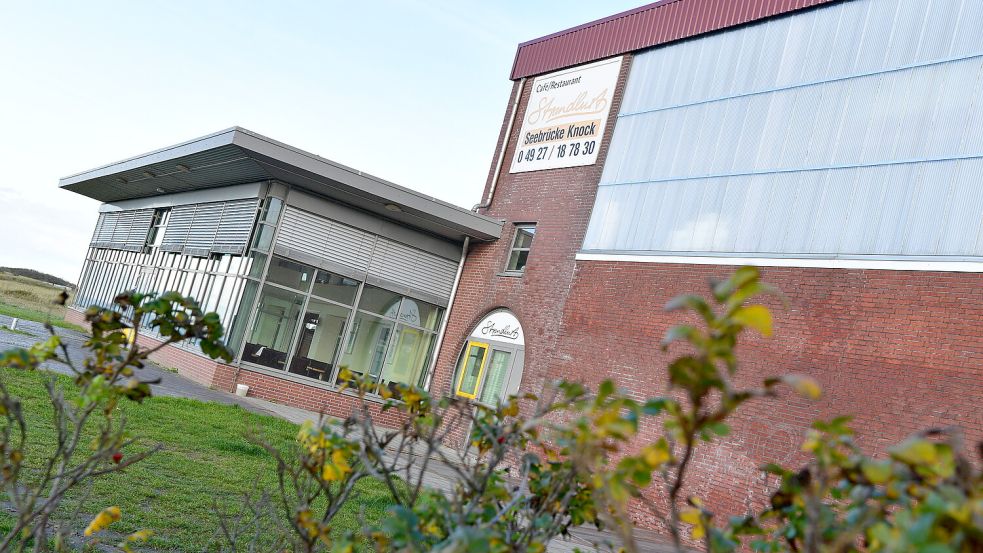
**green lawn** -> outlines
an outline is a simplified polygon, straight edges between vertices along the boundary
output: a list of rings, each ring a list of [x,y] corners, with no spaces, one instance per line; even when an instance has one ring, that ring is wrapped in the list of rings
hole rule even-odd
[[[70,329],[82,332],[86,332],[86,330],[80,326],[66,321],[56,313],[50,312],[45,312],[38,309],[13,305],[0,301],[0,315],[4,315],[16,318],[40,322],[50,322],[53,326]]]
[[[146,447],[159,442],[165,447],[162,451],[129,469],[126,473],[107,476],[97,481],[85,503],[85,511],[94,514],[106,506],[117,505],[123,510],[123,519],[110,528],[123,535],[141,529],[151,529],[155,534],[148,546],[156,550],[197,551],[208,549],[217,525],[212,502],[217,502],[226,509],[239,506],[242,492],[251,490],[256,485],[272,490],[276,484],[272,461],[260,448],[251,444],[243,437],[248,428],[258,431],[270,441],[282,446],[292,442],[297,432],[297,426],[279,419],[252,414],[238,407],[185,399],[154,397],[141,404],[127,403],[124,408],[132,435],[143,438]],[[0,368],[0,376],[13,394],[22,398],[31,439],[27,454],[28,463],[37,464],[54,437],[49,402],[43,383],[53,375],[42,372],[28,373]],[[379,520],[389,504],[388,497],[381,484],[363,480],[356,498],[333,524],[339,530],[360,528],[360,509],[369,521]],[[70,394],[74,389],[67,377],[58,377],[59,384]]]

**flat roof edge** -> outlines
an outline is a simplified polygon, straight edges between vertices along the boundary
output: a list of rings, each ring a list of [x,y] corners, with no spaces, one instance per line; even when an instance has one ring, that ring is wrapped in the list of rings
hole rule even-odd
[[[205,150],[219,146],[232,143],[236,132],[242,130],[238,127],[232,127],[220,131],[131,157],[77,173],[59,179],[59,186],[64,188],[69,185],[86,180],[124,171]]]
[[[234,146],[255,162],[271,165],[266,172],[276,166],[292,168],[309,175],[323,186],[342,186],[355,191],[367,199],[375,198],[377,202],[396,204],[414,212],[419,212],[422,217],[459,231],[461,235],[485,241],[498,239],[501,235],[503,222],[344,165],[238,126],[234,126],[220,131],[65,177],[59,180],[59,187],[103,201],[85,190],[86,182],[160,163],[175,160],[224,146]],[[311,190],[330,199],[324,191]],[[297,184],[281,178],[287,184]]]

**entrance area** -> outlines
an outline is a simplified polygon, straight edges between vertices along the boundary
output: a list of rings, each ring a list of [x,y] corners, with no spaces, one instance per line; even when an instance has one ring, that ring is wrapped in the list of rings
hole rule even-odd
[[[454,392],[456,396],[473,400],[488,405],[495,405],[504,398],[517,393],[521,380],[524,361],[524,338],[521,326],[515,316],[510,311],[502,309],[489,313],[473,330],[459,360],[454,383]]]

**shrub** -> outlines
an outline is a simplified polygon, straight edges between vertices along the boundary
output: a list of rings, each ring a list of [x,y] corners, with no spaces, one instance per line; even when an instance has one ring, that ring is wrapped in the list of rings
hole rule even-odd
[[[720,521],[700,497],[682,496],[696,450],[730,432],[727,421],[747,400],[772,398],[782,386],[814,399],[822,392],[811,378],[793,375],[769,377],[752,389],[733,385],[740,364],[734,348],[746,330],[772,335],[772,315],[755,297],[775,293],[753,268],[741,268],[725,281],[711,283],[709,298],[689,294],[670,301],[667,310],[685,312],[699,324],[677,325],[667,332],[662,346],[678,353],[667,366],[668,388],[663,396],[638,401],[606,380],[594,391],[576,382],[556,382],[540,394],[511,397],[494,407],[432,396],[409,385],[381,391],[388,396],[381,407],[367,397],[374,384],[347,372],[341,376],[359,400],[359,407],[343,422],[325,419],[302,426],[293,446],[280,449],[259,436],[248,437],[275,463],[279,487],[246,494],[246,508],[237,516],[220,515],[224,551],[351,551],[357,547],[388,551],[541,552],[551,540],[584,523],[611,530],[624,551],[638,550],[628,506],[648,509],[667,528],[676,550],[695,545],[716,553],[746,548],[767,552],[913,551],[952,552],[983,551],[983,474],[963,455],[958,428],[929,429],[898,444],[877,458],[858,449],[846,417],[814,423],[801,448],[811,457],[804,467],[788,468],[773,464],[762,467],[777,481],[767,505],[757,514]],[[142,456],[117,457],[132,442],[112,407],[122,400],[141,401],[150,389],[133,375],[152,350],[126,345],[125,329],[137,327],[147,317],[169,344],[195,338],[205,353],[228,360],[218,318],[175,292],[156,297],[129,293],[116,298],[117,311],[90,309],[85,316],[93,329],[89,359],[75,366],[55,336],[31,349],[4,352],[0,365],[28,371],[53,358],[72,366],[84,400],[71,404],[49,387],[59,426],[59,446],[39,481],[23,479],[25,428],[17,400],[0,385],[0,410],[7,420],[0,433],[0,475],[17,515],[17,523],[0,545],[3,552],[48,546],[47,521],[68,489],[141,460]],[[366,524],[361,533],[338,534],[332,523],[363,478],[384,482],[393,504],[382,524]],[[80,421],[97,419],[99,431],[91,451],[79,447]],[[120,516],[110,505],[92,521],[85,533],[98,533]],[[453,486],[439,491],[427,489],[427,475],[438,469],[453,476]],[[663,430],[656,440],[640,444],[639,427],[645,419],[653,419]],[[402,414],[398,428],[382,428],[374,422],[379,413],[393,410]],[[443,447],[444,442],[462,433],[469,439],[462,450]],[[137,533],[119,544],[126,549],[146,535]],[[66,550],[65,534],[57,534],[54,548]]]

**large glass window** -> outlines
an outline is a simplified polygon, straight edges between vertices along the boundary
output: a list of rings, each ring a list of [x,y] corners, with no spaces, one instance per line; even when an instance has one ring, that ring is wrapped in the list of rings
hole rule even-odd
[[[322,270],[318,270],[314,281],[312,294],[348,305],[353,305],[357,290],[359,285],[359,281],[336,275]]]
[[[369,375],[382,386],[392,386],[396,384],[421,385],[428,365],[432,355],[436,337],[435,333],[443,311],[437,306],[370,285],[364,285],[357,312],[350,330],[345,352],[339,365],[357,374]]]
[[[321,380],[328,380],[331,376],[346,324],[351,310],[334,304],[311,299],[309,303],[299,331],[294,355],[290,363],[289,372]]]
[[[295,328],[300,315],[304,299],[302,295],[267,285],[263,289],[257,307],[252,330],[246,342],[243,353],[243,361],[257,364],[276,369],[286,369],[287,354],[290,349]]]
[[[345,353],[340,364],[342,369],[346,368],[353,373],[360,375],[368,374],[377,377],[381,372],[386,357],[386,353],[394,325],[391,321],[360,312],[355,317],[351,327]],[[343,381],[339,379],[338,384]]]
[[[274,257],[269,266],[267,273],[267,281],[289,287],[297,290],[306,291],[310,289],[313,280],[315,269],[309,266],[282,258],[278,257]]]

